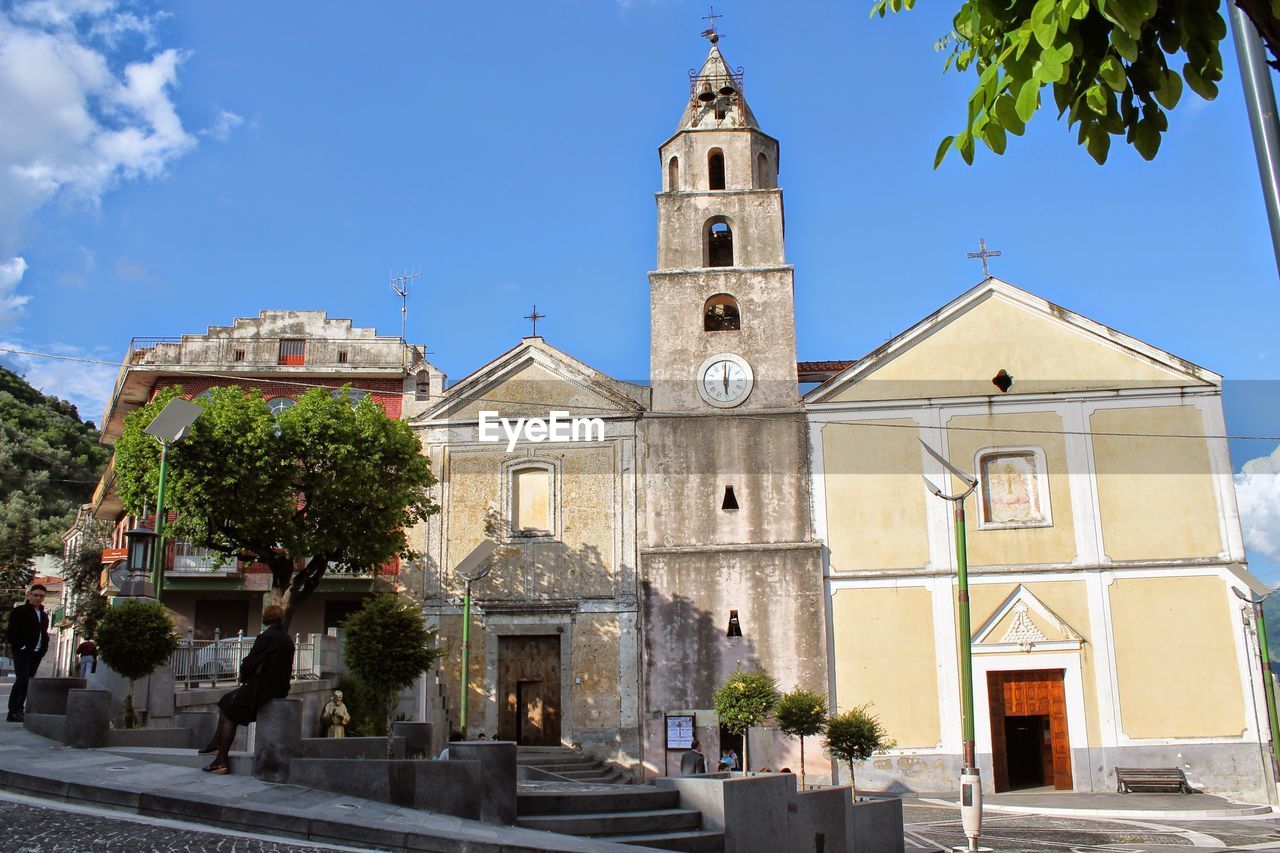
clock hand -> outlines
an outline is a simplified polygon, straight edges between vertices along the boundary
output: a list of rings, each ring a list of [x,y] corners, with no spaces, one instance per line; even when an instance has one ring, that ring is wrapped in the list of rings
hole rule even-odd
[[[723,383],[724,393],[727,398],[729,391],[729,372],[726,367],[723,374]]]

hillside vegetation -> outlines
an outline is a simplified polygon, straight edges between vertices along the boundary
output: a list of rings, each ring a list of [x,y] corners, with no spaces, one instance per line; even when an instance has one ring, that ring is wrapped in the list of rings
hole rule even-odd
[[[0,366],[0,588],[12,589],[26,584],[32,558],[41,554],[62,552],[61,534],[74,520],[78,506],[89,500],[110,451],[98,443],[98,432],[93,423],[82,420],[74,404],[41,393],[16,374]]]

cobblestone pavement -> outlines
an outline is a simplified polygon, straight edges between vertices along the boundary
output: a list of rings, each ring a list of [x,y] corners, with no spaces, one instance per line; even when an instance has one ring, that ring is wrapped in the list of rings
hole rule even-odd
[[[142,853],[241,853],[329,853],[334,850],[353,850],[349,847],[314,846],[228,834],[218,830],[206,831],[168,821],[128,820],[109,811],[92,809],[67,810],[33,805],[28,802],[0,799],[0,850],[18,853]]]
[[[1280,821],[1274,818],[1195,821],[1190,820],[1144,819],[1137,820],[1074,818],[1047,815],[992,813],[984,815],[981,844],[1001,853],[1043,853],[1110,851],[1116,853],[1192,848],[1226,850],[1280,850]],[[914,803],[908,799],[904,804],[904,819],[908,842],[927,849],[931,846],[944,848],[965,843],[957,809]]]

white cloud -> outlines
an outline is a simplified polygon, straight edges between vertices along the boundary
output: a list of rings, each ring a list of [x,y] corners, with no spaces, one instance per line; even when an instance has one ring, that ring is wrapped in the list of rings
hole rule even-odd
[[[27,382],[46,394],[60,397],[74,403],[82,419],[100,420],[113,389],[119,368],[113,365],[88,362],[79,359],[89,356],[81,350],[63,345],[53,345],[45,350],[69,358],[51,358],[5,352],[0,352],[0,357],[8,368],[24,376]],[[32,347],[0,339],[0,348],[26,350]]]
[[[30,0],[0,11],[0,142],[0,258],[19,258],[23,221],[42,206],[59,196],[94,205],[120,181],[161,176],[168,164],[195,146],[196,138],[184,129],[170,96],[185,54],[172,48],[153,53],[157,16],[142,16],[123,8],[117,0]],[[113,56],[117,43],[129,36],[143,39],[151,58],[123,64]],[[0,288],[0,304],[15,312],[27,298],[18,296]]]
[[[1235,485],[1246,547],[1273,560],[1280,560],[1280,445],[1269,456],[1259,457],[1243,464],[1241,472],[1235,475]]]
[[[236,113],[226,110],[221,110],[211,126],[200,132],[203,135],[210,136],[219,141],[227,141],[233,129],[244,123],[244,119]]]
[[[29,300],[29,296],[16,294],[16,290],[27,268],[26,260],[21,257],[14,257],[8,261],[0,262],[0,327],[11,325],[21,307]]]

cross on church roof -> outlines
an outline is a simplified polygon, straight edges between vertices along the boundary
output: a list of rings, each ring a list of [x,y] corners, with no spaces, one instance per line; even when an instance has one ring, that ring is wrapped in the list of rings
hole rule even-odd
[[[528,319],[532,321],[532,337],[537,337],[536,326],[538,320],[546,318],[546,315],[538,313],[536,304],[534,304],[530,315],[524,315],[524,319]]]
[[[988,250],[984,238],[980,238],[980,251],[966,253],[966,257],[970,259],[979,258],[983,266],[984,277],[990,278],[990,273],[988,265],[988,258],[1001,256],[1002,252],[998,250]]]
[[[720,37],[714,21],[724,15],[717,15],[714,11],[714,6],[710,6],[710,15],[706,16],[702,16],[702,19],[710,21],[710,26],[699,35],[708,39],[713,45],[717,43]]]

